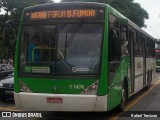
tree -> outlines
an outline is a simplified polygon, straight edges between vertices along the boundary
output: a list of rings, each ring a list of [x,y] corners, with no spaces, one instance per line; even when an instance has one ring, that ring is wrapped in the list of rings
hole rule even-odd
[[[146,10],[145,10],[141,7],[139,3],[135,3],[134,0],[122,0],[124,1],[120,0],[61,0],[64,2],[76,1],[91,2],[95,2],[104,3],[108,4],[117,10],[125,16],[135,23],[140,27],[144,27],[145,26],[144,22],[145,24],[145,19],[148,19],[149,17],[149,16]]]
[[[2,58],[6,56],[8,56],[8,52],[7,48],[10,48],[11,53],[13,56],[15,49],[15,45],[16,41],[14,37],[14,32],[15,32],[13,29],[13,34],[9,43],[6,48],[5,46],[4,48],[4,41],[3,37],[4,35],[3,33],[5,25],[5,22],[10,19],[20,19],[21,17],[22,12],[25,7],[31,6],[39,4],[49,3],[50,2],[54,2],[51,0],[0,0],[0,8],[4,10],[6,14],[0,15],[0,51],[1,55],[0,53],[0,58]]]

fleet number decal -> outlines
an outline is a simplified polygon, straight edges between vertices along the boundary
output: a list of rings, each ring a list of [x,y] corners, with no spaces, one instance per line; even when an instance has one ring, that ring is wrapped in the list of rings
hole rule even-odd
[[[70,89],[78,89],[76,90],[84,89],[84,85],[78,85],[80,84],[76,85],[69,85]]]

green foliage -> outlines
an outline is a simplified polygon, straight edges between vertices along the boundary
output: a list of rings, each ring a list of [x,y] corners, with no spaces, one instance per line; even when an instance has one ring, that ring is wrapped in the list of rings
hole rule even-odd
[[[50,2],[54,2],[51,0],[0,0],[0,8],[4,10],[5,10],[5,14],[1,15],[0,16],[0,59],[2,58],[6,58],[10,56],[14,56],[15,48],[16,39],[15,38],[16,33],[15,33],[17,28],[19,27],[17,26],[15,26],[13,30],[12,28],[11,30],[13,34],[10,34],[9,38],[10,40],[8,44],[6,45],[8,46],[4,46],[4,34],[5,22],[8,20],[16,19],[20,19],[21,17],[22,12],[25,7],[31,6],[39,4],[49,3]]]
[[[21,17],[22,12],[25,7],[31,6],[39,4],[48,3],[48,2],[52,2],[52,0],[2,0],[2,6],[5,11],[8,11],[12,14],[10,15],[16,19]]]
[[[144,22],[146,21],[144,20],[149,18],[147,11],[143,9],[140,5],[140,4],[134,2],[134,0],[61,0],[64,2],[76,1],[91,2],[95,2],[104,3],[108,4],[117,10],[132,21],[138,25],[138,26],[143,27],[145,26]]]

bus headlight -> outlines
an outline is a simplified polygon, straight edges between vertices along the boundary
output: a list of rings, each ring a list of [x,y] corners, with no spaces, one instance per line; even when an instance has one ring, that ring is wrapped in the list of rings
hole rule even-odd
[[[29,88],[20,80],[19,79],[20,91],[23,92],[31,92]]]
[[[97,81],[82,91],[81,94],[89,94],[96,95],[97,94],[98,84],[98,79]]]

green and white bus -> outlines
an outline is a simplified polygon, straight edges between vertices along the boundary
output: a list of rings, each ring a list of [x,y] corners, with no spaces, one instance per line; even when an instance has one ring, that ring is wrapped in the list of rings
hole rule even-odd
[[[122,111],[128,98],[135,94],[144,88],[149,88],[151,84],[152,79],[154,79],[156,66],[155,61],[155,39],[139,28],[139,27],[110,6],[106,4],[81,2],[45,4],[25,8],[20,22],[20,26],[17,40],[14,69],[14,95],[16,107],[21,109],[32,110],[57,111],[109,111],[118,106]],[[46,47],[37,47],[35,44],[33,48],[29,50],[29,44],[31,43],[33,36],[37,36],[40,45]],[[29,59],[30,55],[32,59]]]

